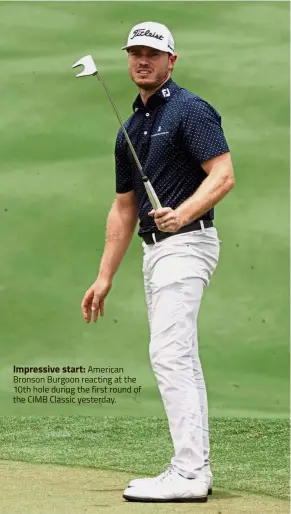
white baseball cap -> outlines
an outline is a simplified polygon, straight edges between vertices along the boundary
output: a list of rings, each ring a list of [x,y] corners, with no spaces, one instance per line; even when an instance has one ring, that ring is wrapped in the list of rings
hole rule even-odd
[[[164,25],[159,23],[153,22],[144,22],[134,26],[131,30],[128,37],[127,45],[121,48],[124,50],[136,45],[145,46],[151,47],[174,55],[174,40],[171,33],[168,28]]]

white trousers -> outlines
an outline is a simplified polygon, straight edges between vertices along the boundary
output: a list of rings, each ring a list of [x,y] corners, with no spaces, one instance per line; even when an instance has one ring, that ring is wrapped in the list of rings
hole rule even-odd
[[[209,452],[208,407],[205,383],[198,352],[197,319],[204,288],[208,283],[218,263],[220,244],[216,229],[212,227],[181,234],[176,234],[150,246],[143,242],[143,265],[144,283],[150,330],[150,357],[152,368],[156,378],[167,416],[175,454],[170,462],[180,474],[188,478],[198,478],[205,471],[210,473]]]

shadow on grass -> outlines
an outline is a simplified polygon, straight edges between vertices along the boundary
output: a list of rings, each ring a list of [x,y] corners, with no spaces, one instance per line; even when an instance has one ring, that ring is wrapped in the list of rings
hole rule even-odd
[[[235,493],[230,493],[224,490],[217,490],[209,497],[210,501],[212,499],[216,500],[233,499],[240,497],[242,495],[238,493],[234,494]],[[101,488],[99,489],[87,489],[87,491],[92,492],[123,492],[124,488],[122,489],[118,488],[114,488],[106,489]]]
[[[124,488],[112,488],[110,489],[87,489],[87,491],[92,492],[123,492],[124,490]]]
[[[224,490],[215,490],[211,496],[210,495],[209,499],[221,500],[219,499],[232,499],[237,498],[241,496],[239,493],[235,494],[234,493],[230,493]]]

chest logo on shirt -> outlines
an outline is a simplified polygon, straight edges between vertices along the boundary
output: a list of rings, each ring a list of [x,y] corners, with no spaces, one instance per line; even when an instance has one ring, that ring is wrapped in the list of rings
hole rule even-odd
[[[170,132],[168,131],[162,131],[162,130],[161,126],[158,126],[157,132],[151,135],[151,137],[153,137],[167,134]]]
[[[169,97],[170,95],[170,90],[167,88],[166,88],[162,90],[162,93],[164,97]]]

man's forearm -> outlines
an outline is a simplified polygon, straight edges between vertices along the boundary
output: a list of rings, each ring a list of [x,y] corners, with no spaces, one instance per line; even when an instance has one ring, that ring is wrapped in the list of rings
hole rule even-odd
[[[215,166],[194,194],[180,205],[176,210],[180,214],[183,225],[196,220],[213,207],[234,187],[234,180],[227,167],[223,162]]]
[[[101,260],[98,277],[103,277],[107,279],[112,280],[130,244],[137,222],[137,216],[134,216],[131,210],[127,211],[119,210],[114,203],[113,206],[108,216],[106,235],[106,241],[103,255]]]

